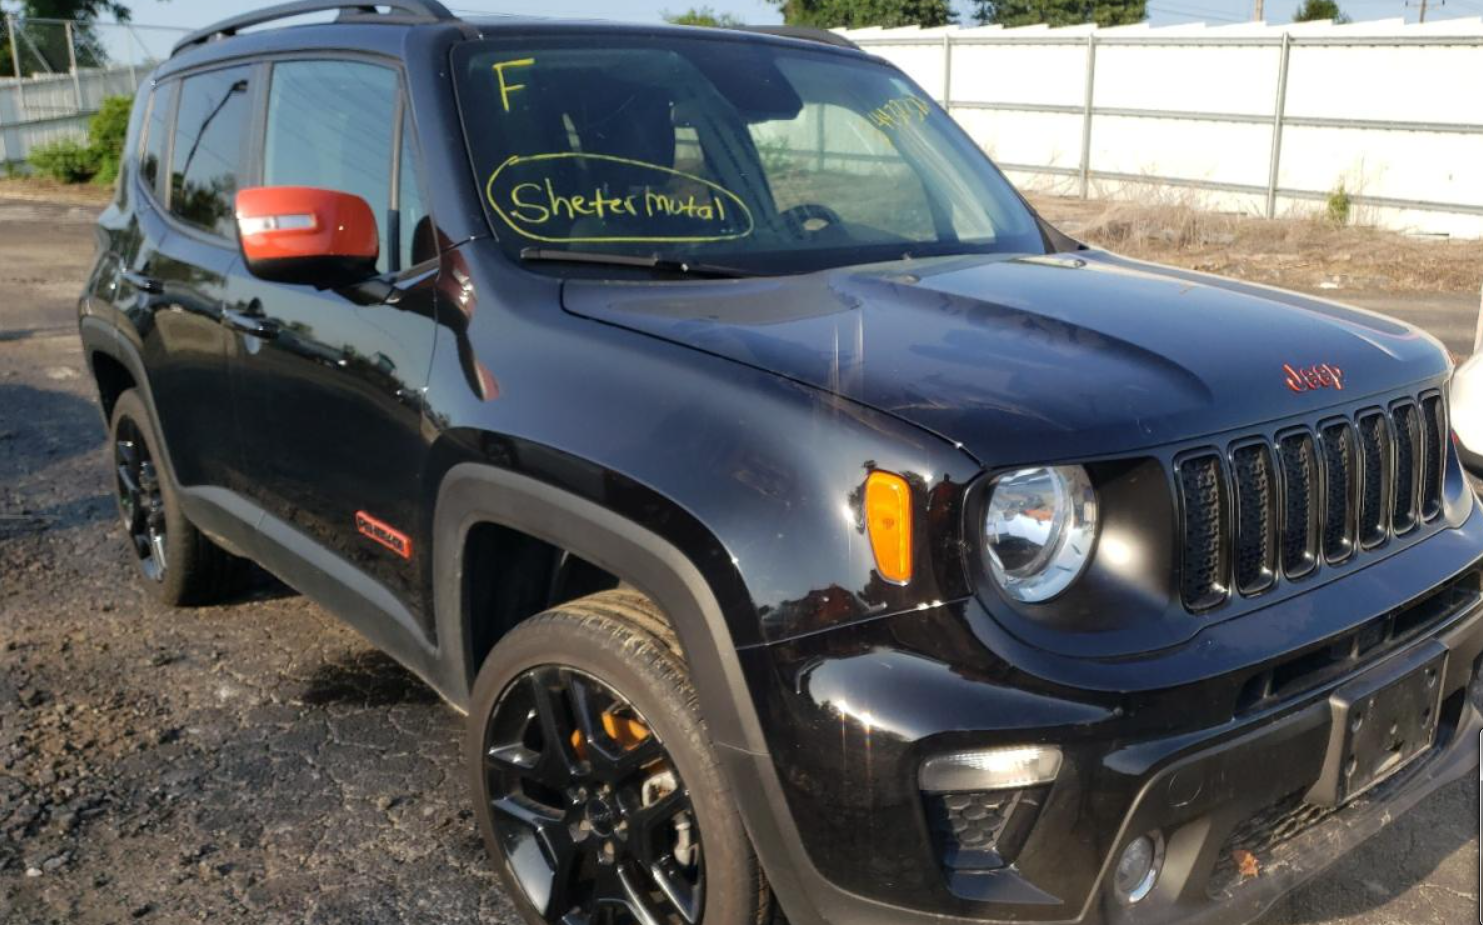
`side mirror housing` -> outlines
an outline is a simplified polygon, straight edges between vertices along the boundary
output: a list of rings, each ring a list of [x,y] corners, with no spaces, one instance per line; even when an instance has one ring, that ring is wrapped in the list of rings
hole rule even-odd
[[[249,188],[236,192],[235,209],[241,249],[248,271],[263,280],[312,285],[322,289],[338,288],[360,282],[376,274],[376,263],[379,253],[379,235],[373,211],[363,198],[347,193],[316,188],[283,186]]]

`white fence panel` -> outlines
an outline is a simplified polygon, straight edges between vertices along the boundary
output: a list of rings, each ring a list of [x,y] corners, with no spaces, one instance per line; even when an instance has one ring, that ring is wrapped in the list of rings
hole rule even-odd
[[[1398,20],[1336,26],[1329,23],[1167,27],[879,30],[842,33],[873,52],[899,64],[936,98],[948,91],[947,107],[977,142],[1023,187],[1086,195],[1145,196],[1158,187],[1183,191],[1212,206],[1272,215],[1315,212],[1339,186],[1349,193],[1362,220],[1400,230],[1483,238],[1483,92],[1483,19],[1407,25]]]

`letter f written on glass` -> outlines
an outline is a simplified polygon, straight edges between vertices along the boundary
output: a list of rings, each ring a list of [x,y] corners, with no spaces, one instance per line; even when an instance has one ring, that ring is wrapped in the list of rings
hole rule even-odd
[[[519,59],[495,63],[493,67],[500,89],[502,105],[505,112],[510,112],[510,93],[526,88],[524,84],[513,84],[508,82],[505,73],[505,68],[526,67],[532,66],[535,62],[534,58]]]

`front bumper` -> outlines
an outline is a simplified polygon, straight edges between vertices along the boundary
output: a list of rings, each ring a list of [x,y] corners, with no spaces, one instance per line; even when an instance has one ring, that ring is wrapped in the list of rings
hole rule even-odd
[[[1135,664],[1106,664],[1080,672],[1049,656],[1039,662],[998,635],[975,600],[857,625],[741,653],[772,755],[725,751],[755,843],[792,922],[909,925],[920,922],[1245,923],[1436,789],[1469,773],[1477,764],[1483,697],[1476,675],[1483,652],[1483,594],[1475,572],[1483,542],[1483,515],[1418,547],[1290,602],[1208,630],[1187,647]],[[1059,745],[1066,762],[1011,866],[966,877],[945,871],[916,784],[922,759],[948,750],[1040,743]],[[1336,811],[1317,812],[1301,800],[1322,772],[1333,721],[1328,697],[1356,677],[1421,645],[1438,643],[1447,649],[1437,737],[1433,748],[1383,784]],[[1376,624],[1394,626],[1425,599],[1403,589],[1442,587],[1455,580],[1463,590],[1352,662],[1328,663],[1293,691],[1251,701],[1251,679],[1320,664],[1308,656],[1338,642],[1372,637]],[[1115,899],[1109,886],[1114,859],[1128,840],[1153,829],[1164,834],[1167,860],[1154,892],[1132,908]],[[1254,653],[1279,638],[1287,643],[1279,655]],[[1237,848],[1253,856],[1244,873],[1232,858]]]

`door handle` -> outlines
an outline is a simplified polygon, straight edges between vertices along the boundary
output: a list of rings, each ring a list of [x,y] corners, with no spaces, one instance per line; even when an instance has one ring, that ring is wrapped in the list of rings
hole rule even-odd
[[[159,280],[129,269],[125,269],[120,272],[121,279],[140,292],[154,294],[162,293],[164,289],[163,283]]]
[[[279,324],[270,318],[233,309],[223,309],[222,320],[225,325],[237,331],[262,339],[271,339],[276,337],[279,331]]]

